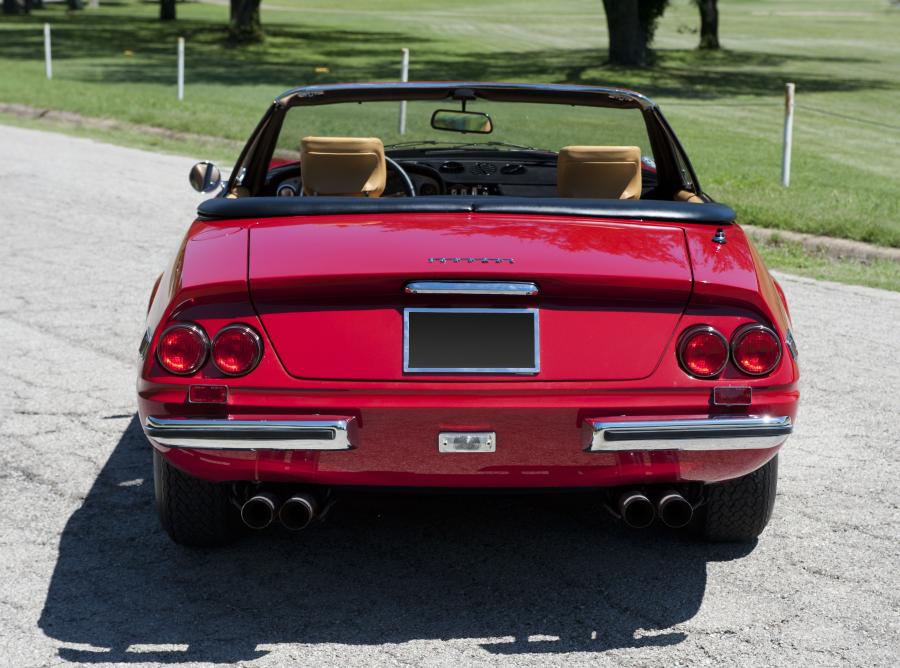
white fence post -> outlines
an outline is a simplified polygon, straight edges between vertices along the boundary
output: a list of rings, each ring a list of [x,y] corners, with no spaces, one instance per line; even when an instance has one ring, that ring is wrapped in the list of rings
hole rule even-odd
[[[52,79],[52,65],[51,42],[51,37],[50,24],[45,22],[44,27],[44,40],[45,62],[46,77],[48,80]]]
[[[401,82],[408,82],[409,58],[409,48],[403,48],[402,51],[401,76]],[[406,130],[407,112],[407,104],[406,100],[400,101],[399,132],[400,135],[405,135]]]
[[[183,37],[178,37],[177,50],[177,98],[180,102],[184,97],[184,65],[185,41]]]
[[[792,148],[793,125],[795,101],[795,83],[787,83],[785,89],[785,111],[783,153],[782,164],[782,175],[781,182],[783,187],[789,187],[790,183]]]

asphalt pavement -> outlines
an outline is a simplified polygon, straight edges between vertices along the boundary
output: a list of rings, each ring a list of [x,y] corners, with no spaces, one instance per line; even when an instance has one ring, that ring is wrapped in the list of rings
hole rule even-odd
[[[896,666],[900,655],[900,294],[779,275],[791,304],[803,373],[800,421],[783,451],[775,516],[757,544],[739,547],[698,544],[673,531],[627,531],[576,498],[417,499],[337,508],[330,522],[298,536],[268,531],[216,552],[191,550],[169,543],[153,513],[151,456],[135,418],[134,382],[144,309],[153,280],[175,251],[200,198],[187,186],[188,160],[32,130],[0,127],[0,352],[0,665],[19,668],[73,663],[289,665],[318,666],[604,665]]]

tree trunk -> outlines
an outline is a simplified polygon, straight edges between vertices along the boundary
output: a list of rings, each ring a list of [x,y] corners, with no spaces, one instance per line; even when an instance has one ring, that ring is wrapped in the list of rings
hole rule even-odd
[[[2,11],[3,15],[16,15],[20,13],[22,9],[17,0],[3,0]]]
[[[231,16],[229,31],[232,41],[240,43],[261,42],[263,37],[260,15],[260,0],[230,0]]]
[[[699,10],[701,22],[699,48],[703,49],[716,50],[720,48],[718,33],[718,19],[717,0],[696,0]]]
[[[609,38],[609,64],[631,66],[645,66],[647,61],[647,49],[646,36],[641,25],[638,4],[638,0],[603,0],[606,14]]]
[[[159,17],[161,21],[165,21],[176,20],[176,0],[160,0],[160,15]]]

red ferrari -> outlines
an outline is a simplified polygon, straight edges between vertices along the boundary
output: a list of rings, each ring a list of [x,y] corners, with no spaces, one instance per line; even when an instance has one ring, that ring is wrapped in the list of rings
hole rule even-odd
[[[304,529],[348,489],[587,491],[630,527],[645,527],[657,521],[713,541],[752,541],[765,529],[774,505],[778,452],[792,430],[799,402],[797,353],[784,294],[727,207],[714,202],[702,189],[690,161],[655,102],[633,91],[598,87],[469,83],[389,83],[309,86],[286,91],[267,110],[225,182],[212,163],[198,163],[190,173],[193,187],[218,195],[202,203],[174,259],[151,290],[137,390],[141,424],[153,448],[156,502],[163,527],[179,544],[218,545],[276,522],[291,530]]]

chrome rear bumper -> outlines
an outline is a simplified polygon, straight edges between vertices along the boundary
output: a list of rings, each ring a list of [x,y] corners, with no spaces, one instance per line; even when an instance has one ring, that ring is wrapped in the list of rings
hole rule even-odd
[[[214,419],[174,419],[147,417],[144,429],[147,436],[163,447],[183,449],[228,450],[348,450],[354,447],[356,427],[355,417],[327,419],[293,420],[236,420]]]
[[[782,444],[792,432],[793,427],[791,417],[736,417],[724,416],[715,418],[632,421],[618,421],[605,419],[585,420],[584,429],[585,450],[592,452],[644,451],[665,450],[700,451],[754,449],[772,448]]]
[[[776,447],[784,442],[793,429],[790,417],[752,417],[719,417],[700,419],[621,421],[605,419],[589,419],[584,422],[583,431],[584,450],[591,452],[646,451],[666,450],[697,451],[761,449]],[[159,445],[170,448],[238,451],[271,450],[350,450],[358,443],[356,419],[352,417],[293,420],[175,419],[147,417],[144,427],[147,436]]]

